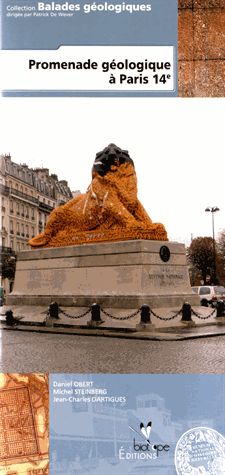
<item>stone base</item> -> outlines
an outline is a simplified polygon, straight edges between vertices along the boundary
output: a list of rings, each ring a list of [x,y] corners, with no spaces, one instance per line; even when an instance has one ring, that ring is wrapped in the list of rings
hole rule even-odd
[[[55,248],[49,248],[20,252],[17,262],[15,282],[13,292],[8,296],[7,305],[49,305],[54,299],[59,305],[86,307],[96,302],[102,306],[110,308],[137,308],[144,304],[148,305],[153,308],[162,307],[174,307],[181,306],[186,300],[192,305],[199,305],[199,297],[191,292],[184,244],[162,241],[136,240],[131,241],[89,244]],[[164,263],[160,256],[160,248],[166,245],[170,251],[170,259]]]
[[[154,330],[155,329],[155,325],[151,324],[146,324],[140,323],[136,325],[136,331],[141,332],[149,332]]]

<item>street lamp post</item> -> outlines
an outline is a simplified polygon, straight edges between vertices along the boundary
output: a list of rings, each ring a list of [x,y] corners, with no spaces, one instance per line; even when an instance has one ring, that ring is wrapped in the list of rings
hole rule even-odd
[[[213,247],[213,279],[214,283],[217,283],[216,268],[216,258],[215,241],[215,237],[214,220],[214,213],[220,210],[219,209],[219,208],[215,206],[213,207],[207,207],[205,210],[205,212],[211,212],[212,218],[212,229]]]

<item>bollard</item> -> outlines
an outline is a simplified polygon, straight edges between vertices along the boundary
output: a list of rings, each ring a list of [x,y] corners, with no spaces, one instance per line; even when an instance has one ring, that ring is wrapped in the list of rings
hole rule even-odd
[[[141,317],[140,324],[151,324],[151,320],[150,313],[151,315],[150,309],[148,305],[145,304],[141,306],[140,311]]]
[[[51,302],[48,309],[50,319],[51,318],[59,319],[60,318],[59,315],[59,306],[57,302]]]
[[[225,316],[225,305],[224,301],[220,300],[217,303],[216,308],[217,306],[217,312],[216,317],[220,317]]]
[[[181,322],[194,323],[191,316],[192,312],[191,309],[191,305],[187,302],[185,302],[182,307],[182,317]]]
[[[88,326],[97,326],[101,324],[102,323],[104,323],[102,319],[101,318],[101,309],[99,304],[95,303],[91,305],[91,319],[88,323],[87,321]]]
[[[151,321],[151,312],[150,308],[147,304],[143,304],[140,309],[141,318],[139,323],[136,326],[136,331],[152,331],[154,328],[154,326]]]
[[[13,315],[13,311],[12,310],[8,310],[5,312],[6,320],[6,325],[12,326],[13,325],[17,323],[17,321],[14,317]]]

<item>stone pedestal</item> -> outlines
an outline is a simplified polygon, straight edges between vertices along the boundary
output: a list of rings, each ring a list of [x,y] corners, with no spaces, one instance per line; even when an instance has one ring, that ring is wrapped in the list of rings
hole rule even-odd
[[[7,304],[13,305],[48,305],[53,300],[57,301],[60,306],[88,306],[95,302],[105,307],[113,308],[137,308],[144,304],[148,305],[153,308],[160,307],[174,307],[181,306],[185,300],[192,305],[199,305],[199,298],[191,292],[184,245],[179,243],[142,240],[132,241],[99,243],[55,248],[49,248],[20,252],[18,257],[15,281],[13,292],[8,296]],[[162,246],[169,248],[162,254]],[[162,258],[169,258],[165,263]]]

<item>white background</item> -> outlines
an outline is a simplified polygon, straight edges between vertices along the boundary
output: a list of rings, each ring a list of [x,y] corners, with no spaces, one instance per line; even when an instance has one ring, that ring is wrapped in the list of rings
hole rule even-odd
[[[0,90],[132,90],[158,90],[171,91],[174,89],[173,64],[173,47],[169,46],[139,46],[103,46],[99,47],[93,46],[71,46],[69,47],[61,47],[55,51],[41,50],[43,51],[21,50],[12,51],[6,50],[0,51]],[[132,62],[144,62],[146,58],[150,62],[170,62],[172,66],[170,69],[159,70],[155,72],[151,70],[145,70],[141,73],[133,69],[120,69],[107,72],[102,72],[101,62],[124,62],[125,58]],[[97,62],[99,67],[95,70],[61,69],[49,69],[35,68],[29,69],[29,59],[34,60],[37,62],[65,62],[74,61],[74,63],[87,61],[90,57],[91,62]],[[124,74],[129,77],[149,76],[149,84],[141,84],[139,80],[135,83],[120,82],[120,74]],[[156,84],[153,78],[154,74],[164,74],[172,76],[165,84],[161,83]],[[116,77],[116,84],[110,84],[109,81],[111,73]]]

